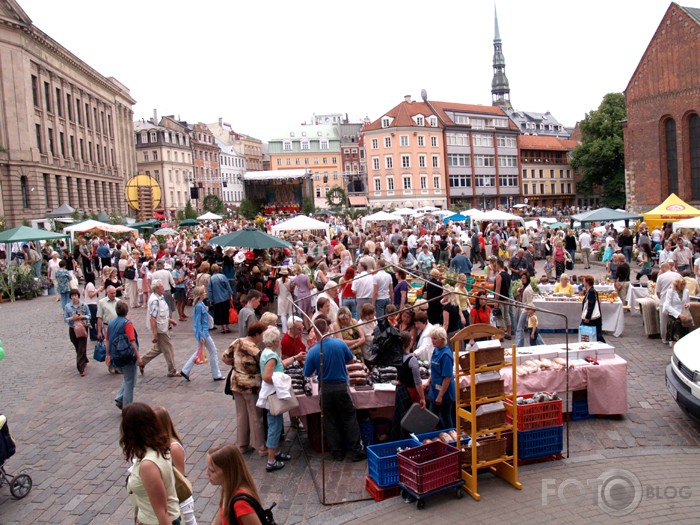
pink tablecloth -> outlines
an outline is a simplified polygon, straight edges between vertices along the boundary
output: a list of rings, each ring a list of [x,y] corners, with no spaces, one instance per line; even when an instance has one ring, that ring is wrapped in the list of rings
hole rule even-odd
[[[599,365],[580,366],[570,371],[569,382],[569,391],[588,390],[588,405],[589,413],[595,415],[602,415],[625,414],[627,410],[627,362],[622,358],[617,356],[609,359],[601,359]],[[518,394],[533,393],[540,391],[557,392],[563,394],[566,390],[566,373],[562,371],[541,371],[536,373],[518,377]],[[503,380],[506,392],[512,392],[512,368],[503,368],[500,373]]]
[[[356,409],[371,409],[385,407],[393,407],[395,399],[395,391],[376,391],[372,390],[356,392],[352,387],[350,391]],[[290,416],[303,416],[315,413],[320,413],[320,407],[318,394],[311,396],[297,396],[300,405],[297,409],[290,411]]]

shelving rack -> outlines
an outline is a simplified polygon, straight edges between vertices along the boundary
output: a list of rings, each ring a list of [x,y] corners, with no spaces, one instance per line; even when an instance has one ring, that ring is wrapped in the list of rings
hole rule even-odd
[[[485,372],[499,371],[509,365],[503,355],[479,365],[485,350],[471,350],[468,355],[469,372],[463,371],[460,362],[460,353],[471,339],[486,338],[496,341],[503,338],[503,331],[488,324],[476,324],[465,328],[452,337],[455,351],[455,376],[456,384],[460,389],[460,378],[466,375],[470,378],[469,401],[462,401],[462,396],[458,394],[456,405],[456,420],[459,437],[459,444],[467,437],[471,437],[471,444],[461,465],[461,476],[465,483],[464,488],[475,500],[479,501],[481,497],[478,491],[478,470],[488,469],[517,489],[521,489],[522,485],[518,480],[517,413],[516,359],[512,359],[512,394],[505,394],[502,388],[496,394],[492,391],[484,395],[478,395],[476,375]],[[477,409],[483,405],[504,400],[508,397],[513,401],[510,406],[504,403],[505,409],[512,417],[511,423],[498,423],[494,426],[487,424],[480,428],[477,413]],[[505,444],[507,432],[512,432],[513,455],[508,455],[505,446],[502,452],[479,459],[479,448],[476,444],[479,438],[488,434],[494,434],[496,440]],[[469,424],[469,432],[464,431],[465,423]],[[513,355],[515,355],[515,345],[513,345]]]

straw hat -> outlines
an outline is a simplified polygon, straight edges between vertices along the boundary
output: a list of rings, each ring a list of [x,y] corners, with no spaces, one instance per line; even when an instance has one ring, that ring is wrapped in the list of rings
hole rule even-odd
[[[289,275],[289,271],[287,267],[284,267],[280,269],[278,273],[280,274],[278,275]]]

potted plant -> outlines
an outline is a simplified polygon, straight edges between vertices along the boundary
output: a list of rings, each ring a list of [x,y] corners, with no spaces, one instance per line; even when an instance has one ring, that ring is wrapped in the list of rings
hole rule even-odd
[[[44,296],[48,296],[49,294],[49,289],[52,288],[52,282],[46,276],[42,276],[42,277],[38,279],[42,292],[40,293]]]

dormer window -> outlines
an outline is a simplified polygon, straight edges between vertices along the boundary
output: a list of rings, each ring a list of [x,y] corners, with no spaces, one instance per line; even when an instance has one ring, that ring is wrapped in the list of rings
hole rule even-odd
[[[388,128],[390,125],[390,119],[388,118],[383,118],[381,124],[382,124],[382,128]]]
[[[319,144],[320,150],[328,150],[329,148],[329,141],[326,139],[321,139]]]
[[[437,127],[437,119],[435,116],[431,116],[429,119],[429,125],[432,127]]]
[[[416,124],[419,126],[424,126],[424,117],[420,116],[419,116],[417,117],[416,118]]]
[[[290,132],[290,137],[295,137],[295,132]]]
[[[283,144],[283,150],[286,151],[291,151],[292,149],[292,142],[290,141],[284,141]]]
[[[302,140],[301,143],[301,150],[309,150],[310,148],[310,144],[308,140]]]

